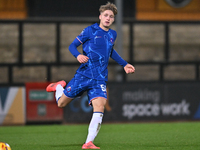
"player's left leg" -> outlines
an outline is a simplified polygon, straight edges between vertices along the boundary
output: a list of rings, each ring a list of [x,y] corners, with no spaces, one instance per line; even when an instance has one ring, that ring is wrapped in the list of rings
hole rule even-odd
[[[90,141],[94,141],[94,140],[97,135],[99,131],[101,126],[102,120],[104,113],[104,109],[106,104],[107,98],[106,82],[105,81],[101,81],[95,80],[94,81],[92,85],[92,87],[88,92],[89,101],[90,105],[92,102],[93,110],[93,114],[89,127],[88,132],[88,136],[86,142],[86,143]]]
[[[106,88],[107,92],[107,101],[105,107],[105,108],[107,111],[111,111],[112,109],[109,104],[109,91],[108,87]]]
[[[93,112],[99,112],[104,113],[104,109],[106,104],[107,99],[103,97],[98,97],[96,98],[91,101],[92,103],[93,108]]]
[[[82,148],[86,147],[92,143],[93,143],[93,142],[99,131],[101,126],[103,116],[104,112],[104,108],[106,104],[106,98],[102,97],[98,97],[92,100],[93,111],[93,115],[88,129],[88,135],[86,141],[86,142],[83,146]],[[91,149],[99,149],[99,147],[93,148]]]

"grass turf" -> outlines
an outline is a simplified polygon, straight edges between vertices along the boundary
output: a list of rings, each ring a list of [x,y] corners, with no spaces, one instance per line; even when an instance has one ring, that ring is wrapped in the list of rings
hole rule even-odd
[[[200,149],[200,122],[182,122],[178,123],[147,123],[113,124],[103,124],[99,133],[94,142],[95,145],[101,147],[101,149],[110,150],[174,150],[195,150]],[[30,125],[28,126],[4,126],[0,127],[0,141],[7,142],[11,146],[12,150],[75,150],[79,150],[85,141],[87,135],[87,131],[88,125],[38,125],[34,126]]]

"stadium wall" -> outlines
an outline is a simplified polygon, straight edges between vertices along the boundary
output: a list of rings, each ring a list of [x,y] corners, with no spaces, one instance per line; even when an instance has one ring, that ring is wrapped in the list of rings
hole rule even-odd
[[[196,121],[200,120],[200,94],[199,92],[200,86],[199,82],[188,81],[186,82],[131,82],[127,83],[113,82],[108,82],[108,102],[105,108],[104,122],[127,122],[166,121]],[[59,123],[83,123],[87,123],[90,121],[92,113],[92,107],[87,104],[88,99],[86,93],[72,101],[69,105],[62,109],[57,107],[55,100],[50,100],[47,98],[49,94],[44,90],[47,83],[31,83],[26,85],[26,87],[0,87],[0,125],[13,125],[37,123]],[[31,90],[32,92],[32,96],[30,96]],[[24,97],[26,92],[26,98]],[[34,91],[34,98],[33,96]]]

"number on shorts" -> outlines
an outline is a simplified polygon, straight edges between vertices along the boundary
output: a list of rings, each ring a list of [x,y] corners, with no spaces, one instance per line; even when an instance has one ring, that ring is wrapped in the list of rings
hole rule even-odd
[[[103,84],[100,85],[100,86],[102,90],[102,91],[106,91],[106,86]]]

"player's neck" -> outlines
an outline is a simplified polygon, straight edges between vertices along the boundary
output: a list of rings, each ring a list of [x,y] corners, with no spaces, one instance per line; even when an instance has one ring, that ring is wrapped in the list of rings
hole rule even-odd
[[[109,27],[106,27],[101,24],[98,26],[105,31],[108,31],[109,29]]]

